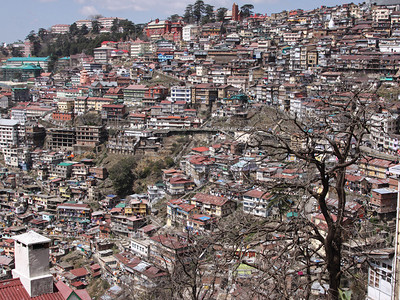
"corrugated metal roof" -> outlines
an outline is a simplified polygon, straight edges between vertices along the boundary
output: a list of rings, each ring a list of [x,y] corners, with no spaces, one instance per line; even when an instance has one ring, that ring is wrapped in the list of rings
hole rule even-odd
[[[23,286],[19,278],[15,278],[17,279],[12,279],[8,280],[0,281],[0,300],[64,300],[61,294],[57,292],[49,294],[45,294],[35,297],[30,297],[29,295]]]

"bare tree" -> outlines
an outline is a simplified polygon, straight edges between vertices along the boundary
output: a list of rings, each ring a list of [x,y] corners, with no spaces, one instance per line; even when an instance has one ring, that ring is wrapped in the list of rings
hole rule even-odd
[[[349,231],[355,220],[346,216],[346,205],[347,195],[345,189],[347,168],[355,164],[362,156],[361,146],[365,136],[368,132],[369,109],[373,95],[364,89],[353,88],[352,92],[339,91],[319,99],[314,113],[287,112],[279,117],[274,128],[257,128],[254,135],[257,146],[268,150],[268,153],[280,158],[290,156],[295,161],[296,168],[304,171],[300,179],[287,181],[283,178],[272,182],[268,187],[272,191],[284,192],[297,198],[296,205],[299,216],[286,224],[278,223],[274,228],[269,224],[263,224],[264,228],[253,227],[243,233],[247,235],[251,232],[272,232],[271,229],[284,233],[291,240],[287,243],[283,243],[282,255],[290,253],[291,257],[284,257],[284,261],[297,260],[296,265],[291,265],[292,271],[300,272],[308,277],[303,287],[307,298],[310,294],[311,285],[318,276],[311,276],[311,270],[319,268],[319,281],[328,283],[329,289],[327,293],[329,299],[338,299],[341,280],[342,276],[347,269],[354,265],[348,260],[344,260],[342,249],[343,243],[349,236]],[[307,208],[312,201],[316,201],[325,222],[323,230],[308,218]],[[327,205],[328,193],[334,194],[337,201],[337,207],[333,209]],[[315,258],[321,258],[323,265],[320,260]]]
[[[238,211],[218,223],[218,228],[207,237],[207,245],[213,245],[210,257],[219,257],[206,265],[215,268],[214,277],[224,275],[227,281],[223,291],[238,298],[257,299],[311,299],[314,287],[324,290],[328,299],[339,299],[341,283],[344,276],[357,277],[354,271],[360,262],[358,255],[343,252],[343,245],[360,237],[361,228],[358,215],[349,215],[347,210],[346,171],[363,157],[361,147],[370,127],[370,116],[375,98],[374,86],[355,87],[350,83],[344,83],[329,94],[320,95],[308,111],[277,112],[269,117],[275,119],[271,128],[257,127],[252,129],[248,147],[263,150],[268,155],[259,157],[260,160],[279,163],[282,168],[288,167],[297,170],[298,177],[274,177],[270,181],[258,184],[265,192],[275,197],[268,197],[267,209],[277,209],[277,218],[261,218]],[[203,268],[198,264],[191,264],[195,267],[189,272],[183,268],[179,274],[184,274],[185,282],[190,282],[191,299],[197,299],[194,295],[199,295],[199,270]],[[253,178],[245,178],[242,191],[237,193],[244,193],[256,183]],[[249,268],[252,277],[246,277],[246,271],[240,270],[242,262]],[[289,219],[282,217],[289,211],[295,213],[293,217]],[[328,202],[329,198],[335,198],[335,206]],[[313,219],[317,208],[320,219]],[[249,258],[250,253],[256,253],[256,258]],[[201,299],[207,299],[208,294]]]

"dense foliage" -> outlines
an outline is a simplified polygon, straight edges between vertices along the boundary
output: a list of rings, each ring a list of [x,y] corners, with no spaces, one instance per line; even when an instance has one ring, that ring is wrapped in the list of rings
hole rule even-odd
[[[128,20],[116,20],[111,28],[111,32],[107,33],[100,33],[100,27],[98,21],[94,20],[92,23],[92,29],[90,30],[85,26],[78,28],[74,22],[70,27],[69,33],[65,34],[53,34],[42,28],[39,29],[37,33],[31,31],[27,38],[32,44],[33,49],[32,54],[34,56],[51,56],[53,55],[59,58],[62,57],[82,53],[93,55],[93,49],[99,47],[103,41],[125,41],[138,38],[143,38],[143,24],[135,24]]]
[[[114,165],[109,171],[109,176],[113,184],[113,188],[118,195],[122,197],[128,195],[132,193],[132,189],[133,183],[135,179],[135,176],[132,170],[137,165],[136,161],[134,157],[126,157]]]

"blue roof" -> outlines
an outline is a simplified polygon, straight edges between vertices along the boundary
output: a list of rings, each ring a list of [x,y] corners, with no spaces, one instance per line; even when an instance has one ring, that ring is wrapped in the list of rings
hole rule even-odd
[[[8,59],[7,62],[19,61],[26,62],[30,62],[47,61],[51,58],[49,56],[47,57],[13,57]]]
[[[203,216],[198,218],[201,219],[199,220],[205,221],[210,219],[211,218],[207,216]]]

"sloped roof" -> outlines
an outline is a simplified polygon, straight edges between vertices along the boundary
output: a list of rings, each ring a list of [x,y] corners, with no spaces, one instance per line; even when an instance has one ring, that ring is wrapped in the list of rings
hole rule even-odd
[[[30,297],[28,293],[22,284],[19,278],[14,278],[16,279],[12,279],[0,281],[0,300],[64,300],[64,297],[58,292],[48,294],[44,294],[36,297]]]
[[[202,193],[197,193],[192,199],[192,200],[206,204],[216,205],[217,206],[221,206],[228,202],[228,199],[223,197],[216,196]]]
[[[82,267],[83,268],[74,269],[69,272],[78,277],[87,276],[89,274],[87,270],[86,269]]]

